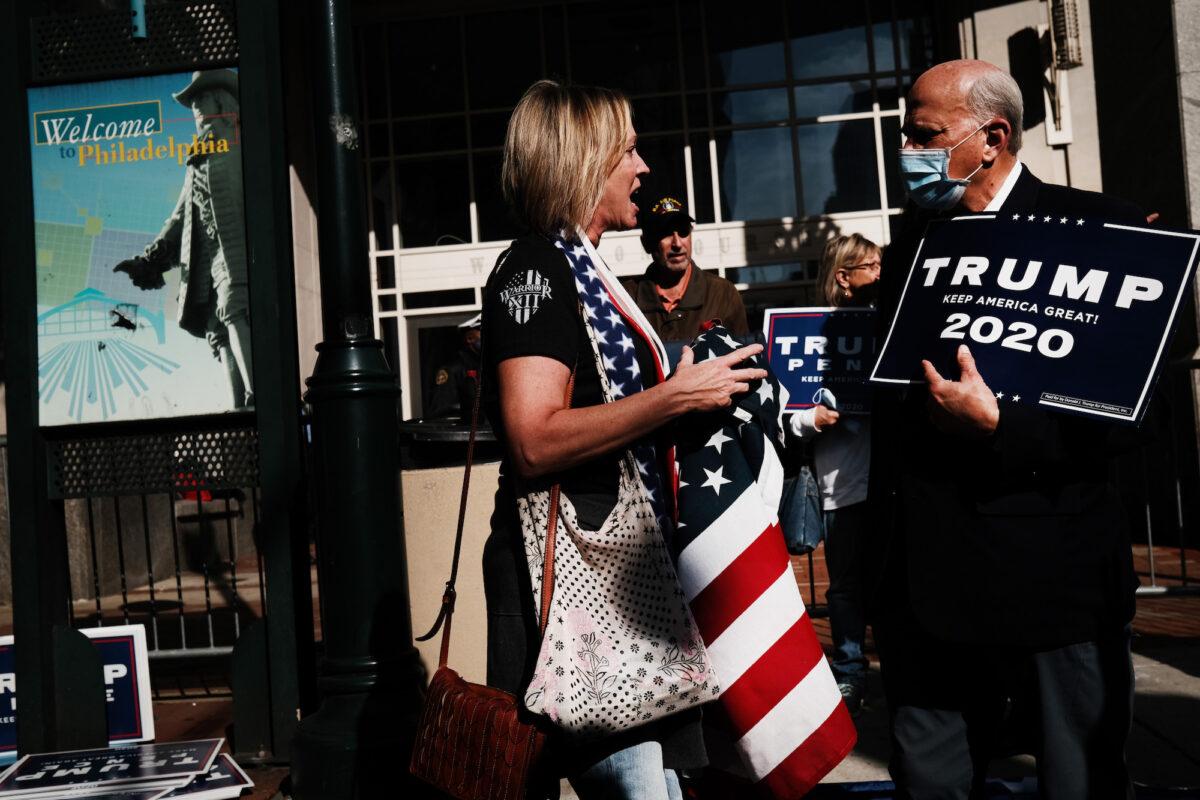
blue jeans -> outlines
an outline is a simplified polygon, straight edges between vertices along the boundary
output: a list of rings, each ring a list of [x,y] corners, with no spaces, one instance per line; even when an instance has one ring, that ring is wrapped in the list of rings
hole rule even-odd
[[[682,800],[682,792],[677,774],[674,769],[664,769],[661,745],[657,742],[644,742],[616,752],[580,772],[569,777],[569,782],[581,800]]]
[[[834,651],[831,666],[838,683],[850,683],[860,689],[864,688],[868,663],[864,653],[865,629],[863,570],[865,544],[870,518],[865,501],[845,507],[824,512],[825,534],[824,549],[830,584],[826,593]]]

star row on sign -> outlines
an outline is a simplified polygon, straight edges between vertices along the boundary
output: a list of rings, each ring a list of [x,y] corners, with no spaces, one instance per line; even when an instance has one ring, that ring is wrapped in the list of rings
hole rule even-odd
[[[1021,398],[1021,395],[1012,395],[1008,398],[1013,402],[1020,402]],[[1005,393],[1001,391],[997,391],[995,394],[996,399],[1000,400],[1005,398]]]
[[[1042,222],[1047,223],[1055,221],[1054,217],[1050,215],[1042,216]],[[1030,214],[1026,216],[1026,221],[1032,222],[1037,221],[1037,214]],[[1059,217],[1057,221],[1061,224],[1066,224],[1070,221],[1069,217]],[[1012,221],[1020,221],[1023,215],[1018,213],[1012,215]],[[1084,218],[1077,218],[1075,221],[1076,226],[1082,226],[1085,222]]]

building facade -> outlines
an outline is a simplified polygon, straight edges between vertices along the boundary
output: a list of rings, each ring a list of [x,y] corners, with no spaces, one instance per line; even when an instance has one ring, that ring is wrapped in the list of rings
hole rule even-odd
[[[404,418],[421,417],[433,373],[455,346],[454,326],[479,310],[481,289],[498,254],[518,232],[499,193],[499,173],[506,119],[525,88],[540,77],[616,87],[632,97],[640,151],[651,169],[640,195],[643,206],[668,193],[684,199],[696,219],[695,260],[739,285],[754,323],[763,308],[811,303],[817,258],[827,237],[855,231],[885,245],[905,200],[895,171],[905,93],[915,76],[934,62],[961,56],[984,58],[1009,67],[1029,89],[1025,161],[1044,179],[1100,189],[1094,81],[1088,66],[1056,75],[1061,87],[1058,118],[1042,89],[1041,47],[1051,23],[1052,5],[1038,0],[997,4],[934,3],[915,0],[861,0],[824,4],[778,0],[664,0],[649,2],[503,3],[361,3],[357,23],[375,321],[402,382]],[[649,263],[633,231],[604,237],[601,252],[619,274],[639,273]],[[1086,23],[1079,33],[1083,51],[1091,49]]]

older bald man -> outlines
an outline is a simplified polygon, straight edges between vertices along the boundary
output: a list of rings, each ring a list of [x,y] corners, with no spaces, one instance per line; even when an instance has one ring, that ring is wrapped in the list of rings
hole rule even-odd
[[[1024,742],[1037,758],[1041,793],[1051,800],[1132,796],[1123,753],[1131,717],[1132,681],[1127,640],[1136,584],[1119,500],[1107,480],[1110,457],[1119,449],[1119,432],[1100,422],[1043,412],[1033,404],[999,404],[965,346],[959,353],[960,374],[942,376],[926,363],[927,387],[883,391],[875,404],[871,496],[880,512],[881,589],[874,620],[892,726],[892,773],[903,798],[965,798],[981,791],[988,759],[1000,748],[999,736],[1020,718],[1028,723]],[[910,92],[903,129],[907,141],[898,157],[910,199],[900,234],[885,255],[880,308],[885,321],[893,312],[925,223],[935,216],[994,211],[1040,213],[1139,223],[1145,218],[1133,205],[1101,195],[1041,182],[1020,161],[1023,99],[1014,80],[999,67],[979,61],[952,61],[933,67],[918,79]]]

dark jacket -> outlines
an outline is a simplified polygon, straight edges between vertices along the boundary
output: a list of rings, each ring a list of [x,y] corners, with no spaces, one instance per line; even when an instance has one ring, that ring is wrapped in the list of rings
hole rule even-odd
[[[652,264],[641,277],[624,279],[623,285],[633,298],[659,337],[663,342],[674,341],[690,342],[699,334],[701,324],[717,318],[737,337],[748,334],[746,313],[739,293],[731,282],[701,269],[693,262],[689,283],[680,302],[671,313],[665,311],[651,275],[656,266]]]
[[[910,608],[920,626],[943,640],[980,644],[1052,647],[1095,639],[1100,632],[1128,622],[1133,616],[1136,583],[1123,513],[1108,476],[1112,458],[1128,445],[1129,430],[1095,420],[1044,411],[1034,405],[1001,404],[998,429],[987,439],[974,440],[943,434],[930,424],[925,386],[878,389],[873,420],[871,500],[881,515],[875,552],[886,559],[878,606],[885,624],[891,609]],[[1024,168],[1000,213],[1022,211],[1144,224],[1144,215],[1129,203],[1100,194],[1043,183]],[[880,304],[881,323],[890,322],[929,214],[909,209],[895,242],[885,251]]]

